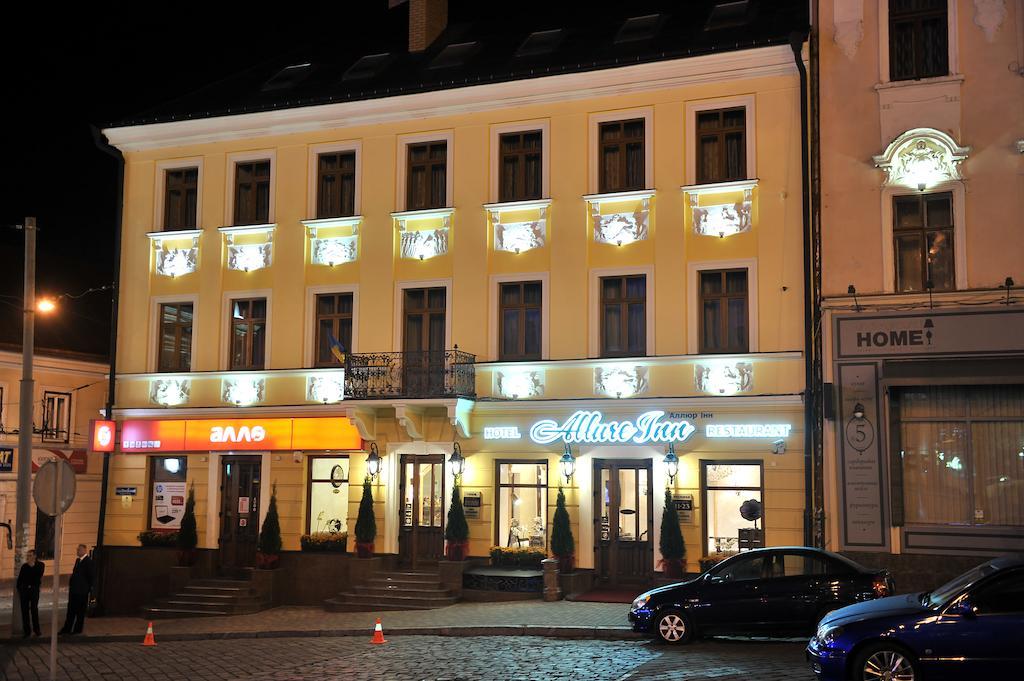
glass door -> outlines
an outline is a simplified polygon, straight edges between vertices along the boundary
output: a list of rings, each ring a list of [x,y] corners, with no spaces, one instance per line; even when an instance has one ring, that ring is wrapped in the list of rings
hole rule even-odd
[[[225,456],[222,460],[221,511],[220,553],[220,565],[225,568],[254,567],[259,533],[259,502],[261,461],[259,457],[247,457]]]
[[[596,569],[600,582],[610,585],[644,583],[651,579],[653,572],[653,510],[650,490],[651,472],[651,459],[635,461],[595,460],[595,480],[599,481],[595,488],[596,530],[595,535]]]
[[[404,394],[411,396],[435,396],[443,393],[444,383],[446,320],[446,288],[441,287],[425,289],[409,289],[405,291],[404,300],[403,367]]]
[[[444,548],[443,522],[444,518],[444,455],[414,455],[406,454],[401,456],[401,487],[402,497],[399,539],[399,562],[415,568],[421,562],[434,563],[443,556]]]

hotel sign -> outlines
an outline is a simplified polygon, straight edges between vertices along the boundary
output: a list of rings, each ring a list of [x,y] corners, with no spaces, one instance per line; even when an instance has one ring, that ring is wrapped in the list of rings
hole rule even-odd
[[[605,420],[602,412],[579,410],[560,423],[548,418],[537,422],[530,428],[530,438],[537,444],[545,445],[560,441],[569,444],[578,443],[627,444],[680,443],[689,439],[697,428],[687,420],[665,420],[665,412],[660,410],[648,411],[638,416],[635,420],[619,421]]]
[[[709,438],[784,438],[789,436],[792,426],[788,424],[707,424],[705,428],[705,435]]]
[[[353,450],[362,448],[362,441],[355,427],[344,417],[322,418],[281,418],[123,421],[120,435],[120,452],[129,453],[203,451],[329,450]]]

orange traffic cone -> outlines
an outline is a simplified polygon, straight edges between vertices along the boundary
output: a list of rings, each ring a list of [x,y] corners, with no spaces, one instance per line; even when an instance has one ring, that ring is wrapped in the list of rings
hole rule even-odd
[[[371,640],[371,644],[383,644],[387,642],[384,638],[383,631],[380,618],[377,618],[372,639]]]
[[[150,621],[148,624],[147,631],[142,644],[144,646],[155,646],[157,645],[155,641],[152,622]]]

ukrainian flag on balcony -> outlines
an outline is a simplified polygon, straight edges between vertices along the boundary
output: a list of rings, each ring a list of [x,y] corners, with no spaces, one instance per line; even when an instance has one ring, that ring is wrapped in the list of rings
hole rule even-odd
[[[327,336],[331,353],[337,359],[340,364],[345,365],[347,358],[347,353],[344,346],[332,333],[328,332]]]

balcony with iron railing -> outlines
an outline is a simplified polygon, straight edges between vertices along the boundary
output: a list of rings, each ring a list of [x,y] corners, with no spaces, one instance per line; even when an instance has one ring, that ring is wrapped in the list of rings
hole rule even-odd
[[[457,346],[452,350],[435,350],[352,354],[347,359],[346,365],[345,396],[349,399],[436,398],[475,397],[475,355],[458,350]]]

